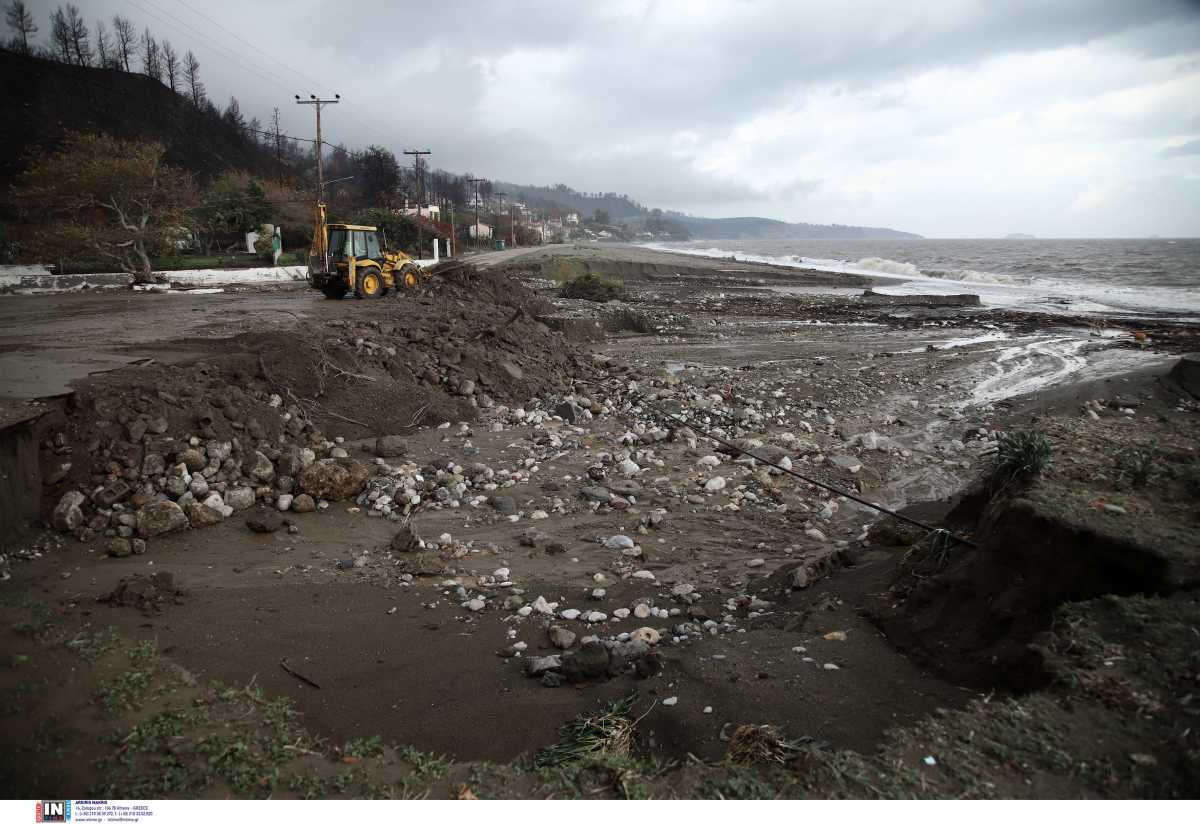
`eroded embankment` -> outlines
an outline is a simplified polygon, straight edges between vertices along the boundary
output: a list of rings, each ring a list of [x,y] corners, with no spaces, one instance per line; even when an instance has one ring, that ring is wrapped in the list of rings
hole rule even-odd
[[[948,517],[949,524],[974,536],[978,549],[927,539],[911,543],[885,601],[874,612],[875,620],[892,641],[954,678],[973,685],[1028,689],[1046,686],[1052,674],[1036,641],[1062,605],[1107,596],[1162,596],[1195,590],[1200,581],[1200,462],[1196,447],[1195,406],[1184,386],[1170,376],[1154,375],[1123,389],[1123,400],[1105,404],[1089,399],[1085,414],[1042,418],[1037,425],[1054,449],[1051,465],[1035,477],[990,476],[966,493]],[[1101,391],[1096,384],[1075,394]]]

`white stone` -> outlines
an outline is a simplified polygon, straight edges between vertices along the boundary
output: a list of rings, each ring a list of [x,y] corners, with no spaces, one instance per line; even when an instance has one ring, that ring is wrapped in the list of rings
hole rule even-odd
[[[294,499],[294,495],[284,493],[279,495],[276,501],[276,506],[279,511],[288,511],[291,507]]]
[[[724,477],[720,476],[716,476],[707,481],[704,486],[705,490],[709,492],[715,492],[723,490],[726,486],[726,481]]]
[[[674,696],[663,699],[662,704],[665,706],[675,706],[678,702],[678,697]]]
[[[466,607],[473,612],[477,612],[483,609],[486,603],[481,599],[477,598],[473,598],[466,603]]]
[[[647,570],[639,570],[633,573],[632,577],[640,579],[654,581],[655,577],[653,573]]]
[[[580,610],[571,608],[560,611],[560,616],[566,620],[576,620],[582,614]]]
[[[613,611],[613,616],[619,619],[627,618],[630,614],[630,610],[626,608],[618,608]]]
[[[651,627],[641,627],[629,633],[632,640],[641,640],[648,644],[653,645],[657,644],[661,639],[661,635],[658,630]]]
[[[629,535],[617,534],[605,539],[604,544],[605,548],[612,550],[617,550],[630,549],[635,546],[635,542]]]
[[[650,606],[644,603],[640,603],[635,605],[633,612],[636,618],[644,619],[650,617],[652,611]]]

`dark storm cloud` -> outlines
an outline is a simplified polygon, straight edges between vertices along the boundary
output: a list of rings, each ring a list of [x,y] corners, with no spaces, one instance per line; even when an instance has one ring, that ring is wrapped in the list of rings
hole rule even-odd
[[[328,138],[351,146],[432,147],[434,166],[534,184],[562,182],[580,189],[626,192],[644,203],[691,211],[762,212],[787,219],[885,224],[927,232],[971,232],[971,209],[950,208],[929,193],[940,186],[975,201],[991,196],[997,183],[1028,188],[1005,197],[1057,197],[1058,212],[1089,226],[1086,204],[1113,204],[1113,192],[1145,190],[1125,183],[1200,172],[1187,166],[1196,153],[1162,145],[1193,137],[1199,123],[1200,76],[1200,4],[1183,0],[1102,0],[758,2],[648,0],[400,3],[389,0],[238,2],[224,0],[78,0],[89,20],[119,12],[199,56],[211,96],[222,105],[236,94],[244,111],[265,120],[279,106],[286,130],[303,137],[312,134],[312,111],[293,105],[292,93],[343,94],[324,124]],[[34,2],[35,14],[46,22],[53,3]],[[913,225],[927,214],[951,226]],[[1029,227],[1040,234],[1078,229]]]

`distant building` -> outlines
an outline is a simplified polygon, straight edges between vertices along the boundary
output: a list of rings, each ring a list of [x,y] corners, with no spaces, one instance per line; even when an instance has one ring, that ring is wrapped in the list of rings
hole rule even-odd
[[[563,219],[564,223],[571,225],[577,225],[580,223],[580,219],[578,213],[574,212],[570,212],[565,215]]]
[[[471,222],[469,225],[469,236],[473,239],[490,239],[493,235],[493,230],[491,226],[483,223],[476,224]]]
[[[418,206],[410,206],[406,200],[404,207],[394,210],[397,214],[409,216],[420,216],[431,220],[441,222],[441,216],[440,207],[436,205]]]

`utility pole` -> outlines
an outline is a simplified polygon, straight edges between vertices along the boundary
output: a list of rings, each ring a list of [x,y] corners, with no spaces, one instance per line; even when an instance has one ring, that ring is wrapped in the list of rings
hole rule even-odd
[[[515,205],[510,202],[510,247],[516,247],[515,238]]]
[[[499,230],[499,224],[503,211],[503,196],[507,193],[503,191],[495,191],[492,193],[499,197],[499,205],[496,214],[496,229]]]
[[[321,202],[323,185],[323,146],[321,134],[321,111],[324,105],[337,104],[340,100],[340,94],[335,94],[335,100],[321,100],[314,95],[310,94],[310,100],[301,100],[299,95],[294,95],[298,105],[313,105],[316,113],[316,138],[317,184],[318,202]]]
[[[422,216],[422,206],[425,200],[424,185],[424,178],[421,168],[421,156],[431,154],[431,150],[404,150],[403,154],[413,156],[414,170],[414,181],[417,193],[418,248],[423,255],[423,227],[421,222]]]
[[[475,185],[475,230],[474,245],[478,248],[479,234],[479,184],[487,180],[482,178],[469,178],[468,181]]]

